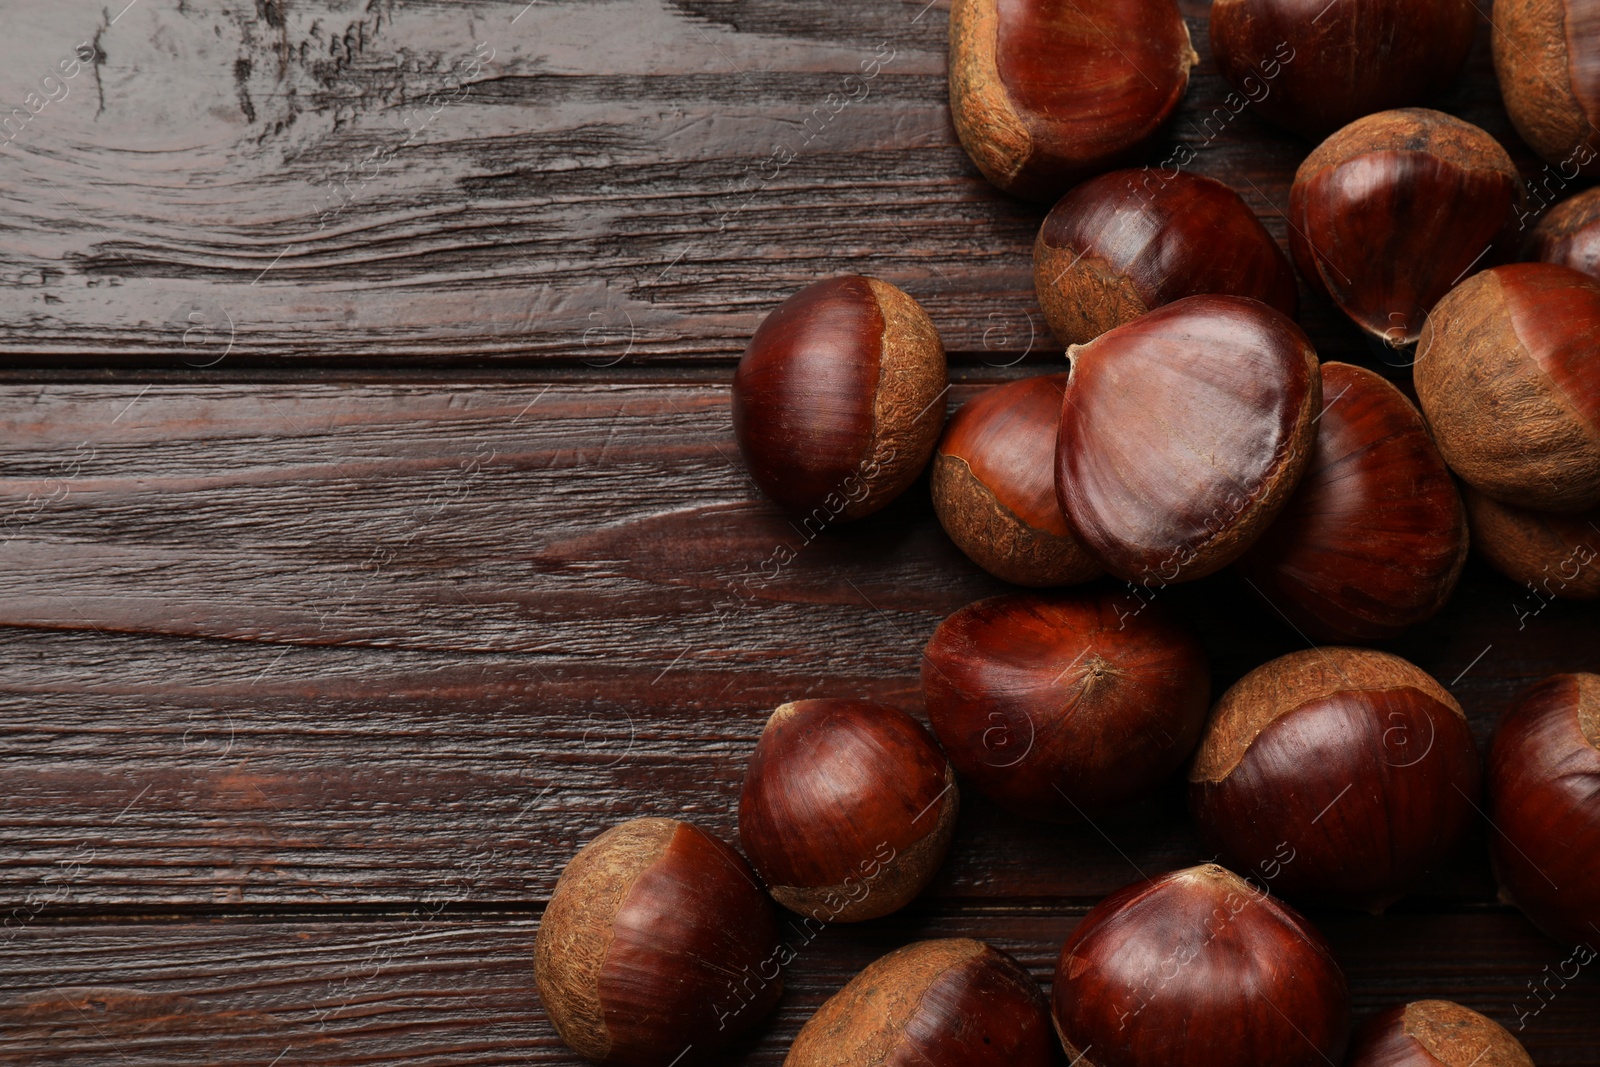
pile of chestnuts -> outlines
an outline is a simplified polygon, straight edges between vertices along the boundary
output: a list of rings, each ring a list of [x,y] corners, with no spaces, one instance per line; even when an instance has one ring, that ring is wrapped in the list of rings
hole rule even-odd
[[[751,1031],[779,1001],[794,930],[869,921],[901,909],[930,884],[952,846],[963,788],[1022,818],[1078,823],[1135,803],[1181,776],[1193,820],[1218,860],[1128,884],[1088,911],[1061,947],[1049,996],[1014,958],[974,939],[920,940],[881,957],[826,1000],[792,1042],[789,1067],[929,1065],[1176,1067],[1224,1060],[1262,1067],[1529,1067],[1519,1041],[1488,1018],[1443,999],[1397,1004],[1352,1031],[1351,990],[1328,942],[1293,905],[1383,912],[1470,843],[1483,812],[1501,895],[1552,937],[1570,943],[1600,937],[1600,673],[1560,674],[1519,695],[1482,760],[1461,706],[1441,682],[1405,659],[1366,647],[1444,612],[1472,544],[1494,568],[1553,597],[1600,596],[1600,189],[1577,195],[1537,220],[1511,156],[1483,129],[1424,106],[1458,76],[1479,23],[1468,0],[1214,0],[1209,48],[1237,98],[1310,143],[1291,187],[1287,256],[1236,190],[1178,168],[1138,168],[1185,94],[1197,54],[1175,0],[952,0],[948,91],[956,134],[981,174],[1005,192],[1051,205],[1034,244],[1036,296],[1070,366],[983,390],[946,420],[947,366],[938,328],[914,298],[880,278],[818,280],[777,306],[754,333],[732,383],[733,430],[754,482],[776,502],[819,528],[872,515],[927,476],[934,513],[954,544],[986,572],[1025,589],[972,603],[942,621],[920,658],[925,724],[902,709],[834,693],[776,707],[751,753],[737,810],[739,849],[687,821],[641,818],[608,829],[571,859],[542,918],[535,953],[538,991],[563,1041],[594,1062],[654,1067],[694,1061]],[[1588,0],[1495,0],[1494,63],[1510,119],[1537,155],[1573,174],[1600,174],[1600,21]],[[1155,593],[1230,568],[1311,646],[1264,663],[1216,693],[1204,643]],[[1297,275],[1379,350],[1409,353],[1410,381],[1320,357],[1298,322]]]

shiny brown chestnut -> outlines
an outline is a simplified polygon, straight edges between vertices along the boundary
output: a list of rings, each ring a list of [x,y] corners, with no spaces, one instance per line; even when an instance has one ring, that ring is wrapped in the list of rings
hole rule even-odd
[[[1549,936],[1565,942],[1595,944],[1600,938],[1600,754],[1600,674],[1584,673],[1551,676],[1521,694],[1497,729],[1488,758],[1492,860],[1503,894]]]
[[[1474,276],[1451,291],[1429,317],[1417,350],[1414,380],[1421,407],[1445,459],[1455,473],[1482,492],[1502,502],[1539,511],[1573,513],[1600,507],[1600,281],[1566,267],[1542,263],[1522,263],[1497,267]]]
[[[1067,374],[1033,376],[987,389],[963,406],[950,420],[934,455],[930,485],[934,508],[945,531],[968,557],[998,578],[1021,585],[1050,586],[1079,583],[1097,577],[1102,570],[1069,527],[1057,501],[1053,474],[1057,430]]]
[[[739,363],[731,392],[735,434],[753,479],[764,492],[820,529],[835,520],[855,519],[878,510],[906,489],[926,466],[943,424],[946,363],[939,334],[919,304],[898,288],[874,278],[843,276],[814,283],[787,299],[761,323]]]
[[[1445,89],[1458,77],[1471,47],[1478,21],[1471,0],[1216,0],[1210,11],[1209,27],[1212,52],[1224,79],[1265,118],[1315,139],[1368,114],[1422,103]]]
[[[1047,216],[1034,245],[1034,277],[1038,300],[1052,331],[1063,344],[1082,344],[1155,308],[1186,296],[1209,293],[1254,297],[1293,317],[1296,309],[1296,282],[1287,258],[1253,212],[1235,192],[1215,179],[1180,172],[1173,176],[1147,169],[1110,172],[1077,186],[1058,201]]]
[[[1579,174],[1600,175],[1600,136],[1595,129],[1600,120],[1600,25],[1588,0],[1495,0],[1490,17],[1493,61],[1506,110],[1521,137],[1567,181]]]
[[[952,0],[949,19],[949,92],[952,118],[963,147],[986,178],[1001,189],[1029,199],[1052,200],[1074,182],[1128,160],[1152,142],[1187,90],[1190,68],[1198,61],[1185,23],[1173,0]]]
[[[739,840],[774,898],[787,908],[823,921],[857,921],[887,915],[911,901],[933,877],[948,850],[960,804],[954,770],[918,721],[896,707],[858,700],[812,699],[783,704],[771,715],[748,766],[739,805]]]
[[[1393,1007],[1373,1018],[1361,1029],[1345,1067],[1533,1067],[1533,1062],[1519,1042],[1498,1023],[1457,1003],[1441,1000],[1423,1000]]]
[[[559,880],[538,928],[534,951],[535,978],[541,1001],[563,1041],[589,1061],[633,1067],[667,1067],[682,1057],[698,1058],[744,1033],[770,1011],[781,994],[781,947],[774,909],[746,863],[732,847],[688,822],[644,817],[617,825],[590,842],[571,860]]]
[[[1466,514],[1455,484],[1415,407],[1398,389],[1370,370],[1333,362],[1322,364],[1323,409],[1310,462],[1295,493],[1279,517],[1236,565],[1264,599],[1301,631],[1319,640],[1366,641],[1389,637],[1436,614],[1452,594],[1469,550]]]
[[[1540,602],[1547,598],[1587,600],[1600,598],[1600,510],[1573,515],[1542,513],[1502,504],[1468,487],[1464,495],[1474,544],[1480,554],[1501,573],[1530,590]]]
[[[1566,266],[1600,279],[1600,188],[1590,188],[1555,205],[1539,220],[1530,233],[1525,258]]]
[[[1229,564],[1245,552],[1289,500],[1309,459],[1322,398],[1316,351],[1294,320],[1256,300],[1233,296],[1205,295],[1179,299],[1068,351],[1072,366],[1058,431],[1056,472],[1058,497],[1075,531],[1108,572],[1132,582],[1154,587],[1203,577]]]
[[[1031,976],[1009,955],[973,939],[949,939],[914,943],[875,961],[824,1003],[799,1032],[784,1062],[785,1067],[876,1067],[912,1063],[927,1067],[1052,1067],[1057,1052],[1049,1021],[1048,1003]]]
[[[1076,595],[1012,594],[975,602],[950,616],[939,626],[923,654],[921,674],[926,707],[932,726],[958,770],[980,791],[1013,812],[1031,818],[1070,822],[1137,796],[1180,767],[1194,747],[1204,723],[1210,691],[1208,662],[1196,637],[1177,618],[1134,594],[1101,593]]]
[[[1094,907],[1066,940],[1057,963],[1053,992],[1054,1020],[1070,1061],[1104,1067],[1196,1067],[1217,1062],[1249,1064],[1253,1067],[1324,1067],[1341,1061],[1349,1036],[1350,996],[1347,983],[1322,936],[1291,908],[1227,870],[1211,864],[1181,870],[1123,888]]]
[[[1472,735],[1461,707],[1431,676],[1399,657],[1367,649],[1324,646],[1282,656],[1252,671],[1225,693],[1214,710],[1190,771],[1190,806],[1198,825],[1234,868],[1249,873],[1290,898],[1380,911],[1405,894],[1455,848],[1476,818],[1481,772]]]
[[[1329,136],[1300,165],[1290,192],[1290,247],[1296,266],[1311,286],[1322,291],[1366,334],[1395,348],[1416,342],[1431,308],[1468,273],[1510,256],[1510,233],[1522,195],[1520,175],[1503,147],[1482,129],[1439,112],[1425,109],[1400,109],[1363,117]]]

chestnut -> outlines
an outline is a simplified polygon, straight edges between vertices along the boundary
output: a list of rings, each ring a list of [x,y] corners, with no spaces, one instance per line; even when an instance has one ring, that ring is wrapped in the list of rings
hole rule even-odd
[[[1046,217],[1034,245],[1034,276],[1038,300],[1051,330],[1063,344],[1082,344],[1157,307],[1182,297],[1206,293],[1254,297],[1293,317],[1296,309],[1296,282],[1287,258],[1253,212],[1235,192],[1215,179],[1179,172],[1173,176],[1147,169],[1110,172],[1077,186],[1058,201]]]
[[[1298,0],[1219,0],[1211,7],[1209,23],[1211,50],[1224,79],[1265,118],[1315,140],[1367,114],[1421,103],[1448,87],[1462,71],[1475,35],[1477,19],[1471,0],[1337,0],[1309,3]]]
[[[1431,308],[1468,272],[1509,256],[1509,229],[1521,200],[1521,178],[1505,149],[1482,128],[1428,109],[1400,109],[1370,115],[1341,128],[1318,146],[1299,166],[1290,193],[1290,248],[1296,265],[1311,286],[1325,293],[1364,333],[1394,348],[1415,343]]]
[[[1053,992],[1054,1019],[1069,1059],[1102,1067],[1191,1067],[1219,1060],[1261,1067],[1322,1067],[1339,1063],[1349,1036],[1350,995],[1347,984],[1323,937],[1296,912],[1224,868],[1208,864],[1177,871],[1123,888],[1093,907],[1064,943],[1056,968]]]
[[[598,1063],[648,1067],[666,1067],[687,1053],[693,1058],[727,1044],[769,1013],[781,994],[781,946],[774,909],[743,858],[730,846],[690,823],[660,818],[640,818],[612,827],[583,848],[567,865],[544,912],[535,941],[535,979],[542,1002],[562,1040],[583,1057]]]
[[[1254,299],[1204,294],[1177,300],[1068,351],[1072,368],[1058,431],[1056,472],[1058,496],[1074,530],[1109,573],[1149,587],[1200,578],[1227,565],[1243,554],[1289,500],[1309,459],[1322,398],[1317,353],[1292,319]]]
[[[1450,292],[1429,317],[1417,350],[1414,380],[1421,407],[1447,464],[1465,481],[1496,500],[1532,510],[1571,513],[1600,507],[1600,286],[1600,281],[1566,267],[1543,263],[1521,263],[1494,268],[1472,277]]]
[[[1472,735],[1461,707],[1431,676],[1399,657],[1367,649],[1326,646],[1289,654],[1253,670],[1223,694],[1212,714],[1190,770],[1190,805],[1200,829],[1235,869],[1248,872],[1290,898],[1380,911],[1405,894],[1456,847],[1476,818],[1481,772]]]
[[[1152,143],[1187,91],[1190,68],[1198,61],[1184,20],[1173,0],[952,0],[949,18],[949,91],[952,119],[963,147],[986,178],[1001,189],[1029,199],[1052,200],[1074,182],[1124,162]]]
[[[1526,258],[1563,265],[1580,271],[1592,277],[1600,278],[1600,188],[1590,188],[1555,205],[1540,219],[1529,235]]]
[[[1138,597],[1103,593],[1072,595],[1021,593],[988,598],[957,611],[939,625],[923,654],[921,673],[926,709],[933,727],[957,769],[981,792],[1012,812],[1032,818],[1069,822],[1137,796],[1180,767],[1194,747],[1204,723],[1210,691],[1208,662],[1196,637],[1178,619]]]
[[[994,576],[1020,585],[1047,586],[1081,583],[1101,574],[1100,567],[1070,529],[1057,501],[1053,475],[1057,430],[1067,374],[1030,377],[987,389],[968,402],[950,419],[933,459],[930,484],[934,508],[944,529],[963,553]]]
[[[1009,955],[973,939],[948,939],[913,943],[875,961],[824,1003],[799,1032],[785,1060],[784,1067],[876,1067],[912,1063],[927,1067],[1053,1067],[1057,1049],[1050,1027],[1047,1001],[1031,976]]]
[[[934,875],[948,850],[960,804],[954,771],[929,734],[916,720],[896,707],[858,700],[812,699],[783,704],[771,714],[748,767],[739,804],[739,840],[774,898],[787,908],[825,922],[862,920],[890,914],[914,898]]]
[[[1361,1029],[1345,1067],[1533,1067],[1533,1062],[1519,1042],[1496,1022],[1455,1002],[1440,1000],[1424,1000],[1393,1007],[1373,1018]]]
[[[1455,484],[1415,407],[1397,388],[1369,370],[1331,361],[1321,366],[1324,403],[1308,468],[1283,513],[1236,565],[1268,602],[1302,632],[1321,640],[1366,641],[1389,637],[1436,614],[1453,592],[1468,552],[1467,517]]]
[[[833,521],[859,518],[881,508],[907,488],[925,467],[943,426],[947,367],[939,334],[920,305],[900,289],[874,278],[847,276],[816,282],[788,298],[763,321],[743,354],[732,385],[734,432],[753,479],[764,492],[820,529]]]
[[[1545,933],[1567,943],[1594,943],[1600,936],[1600,752],[1600,674],[1582,673],[1550,676],[1522,693],[1499,725],[1488,757],[1492,861],[1504,896],[1514,903]]]
[[[1468,487],[1464,495],[1475,547],[1490,564],[1512,580],[1529,588],[1540,599],[1551,597],[1581,600],[1600,599],[1600,510],[1574,515],[1541,513],[1502,504]]]
[[[1495,0],[1490,17],[1493,61],[1505,107],[1518,133],[1542,159],[1561,168],[1564,177],[1600,174],[1600,138],[1594,126],[1600,119],[1600,30],[1588,0]]]

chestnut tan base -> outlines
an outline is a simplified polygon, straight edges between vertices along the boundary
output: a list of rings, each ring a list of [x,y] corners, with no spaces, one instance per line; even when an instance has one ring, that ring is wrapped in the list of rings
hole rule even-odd
[[[1405,1033],[1414,1039],[1443,1067],[1533,1067],[1533,1062],[1521,1044],[1499,1024],[1454,1002],[1439,1000],[1429,1000],[1408,1003],[1403,1011],[1402,1022]]]
[[[1562,535],[1553,523],[1567,525],[1565,518],[1505,505],[1469,487],[1464,495],[1474,542],[1480,553],[1499,571],[1520,585],[1531,586],[1539,596],[1584,600],[1600,598],[1600,530],[1589,530],[1590,536],[1575,541]],[[1593,519],[1600,523],[1600,512],[1594,512]]]
[[[959,811],[959,793],[953,768],[947,767],[945,792],[932,830],[920,840],[900,852],[872,876],[865,876],[853,883],[817,888],[772,886],[769,892],[778,903],[792,911],[825,922],[856,922],[880,917],[898,910],[917,896],[937,871],[949,849]]]
[[[997,59],[998,10],[994,0],[952,0],[949,17],[949,95],[952,119],[961,144],[985,178],[1000,188],[1009,191],[1033,152],[1032,136],[1013,106],[1000,78]]]
[[[1589,425],[1537,366],[1519,335],[1502,283],[1492,270],[1472,277],[1445,296],[1429,315],[1418,344],[1414,380],[1422,411],[1449,468],[1478,490],[1503,502],[1539,511],[1568,512],[1585,510],[1600,503],[1600,430]]]
[[[930,487],[936,514],[951,539],[971,559],[993,575],[1013,584],[1034,587],[1046,587],[1087,582],[1102,573],[1102,568],[1075,537],[1065,537],[1031,526],[1000,502],[963,459],[939,453],[934,456]]]
[[[1590,118],[1578,100],[1571,80],[1565,0],[1495,0],[1490,19],[1496,30],[1490,35],[1494,65],[1507,111],[1521,137],[1547,162],[1565,166],[1570,175],[1572,166],[1581,163],[1580,171],[1587,174],[1600,173],[1600,155],[1594,151],[1596,142]]]
[[[612,1039],[604,1020],[598,988],[600,976],[614,937],[614,919],[638,879],[663,852],[680,826],[675,820],[646,817],[618,825],[600,835],[577,854],[560,877],[540,923],[535,942],[535,979],[540,998],[562,1040],[587,1060],[603,1060],[611,1051]]]
[[[890,1059],[909,1022],[916,1017],[927,989],[944,973],[989,951],[984,943],[966,938],[916,943],[896,951],[872,963],[822,1006],[797,1034],[783,1067],[879,1067]]]
[[[1286,714],[1341,690],[1413,688],[1441,703],[1465,719],[1464,711],[1454,697],[1433,677],[1402,658],[1366,648],[1324,647],[1293,653],[1271,661],[1247,674],[1224,693],[1212,714],[1189,774],[1190,782],[1221,782],[1236,768],[1260,732]]]
[[[894,286],[871,277],[865,279],[874,294],[884,321],[879,360],[879,378],[874,398],[874,437],[863,460],[862,475],[868,489],[859,502],[847,503],[840,518],[853,519],[876,510],[913,483],[926,465],[944,426],[947,368],[942,341],[930,318],[913,298]]]
[[[1083,344],[1116,327],[1133,320],[1149,310],[1128,276],[1115,271],[1105,259],[1070,248],[1057,248],[1045,243],[1042,231],[1034,243],[1034,277],[1037,297],[1050,329],[1063,345]]]

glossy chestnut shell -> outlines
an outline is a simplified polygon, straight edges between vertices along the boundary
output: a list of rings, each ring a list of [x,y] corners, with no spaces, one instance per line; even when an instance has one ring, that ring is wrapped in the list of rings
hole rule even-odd
[[[1600,175],[1600,136],[1594,129],[1600,122],[1600,25],[1588,0],[1495,0],[1489,17],[1494,29],[1491,38],[1494,64],[1505,107],[1521,137],[1567,181],[1580,174]]]
[[[732,389],[734,431],[751,475],[766,494],[803,517],[810,537],[834,521],[858,518],[881,508],[908,487],[926,466],[943,424],[946,365],[939,334],[916,301],[890,284],[871,278],[847,276],[816,282],[787,299],[761,323],[739,363]]]
[[[1212,864],[1178,871],[1121,889],[1093,908],[1067,939],[1057,964],[1053,992],[1054,1018],[1069,1059],[1106,1067],[1206,1067],[1219,1062],[1249,1064],[1253,1067],[1322,1067],[1340,1062],[1349,1036],[1350,997],[1346,981],[1322,936],[1293,910],[1231,872]]]
[[[1229,564],[1245,552],[1289,500],[1309,459],[1322,395],[1316,353],[1306,336],[1290,318],[1258,301],[1242,297],[1208,295],[1179,299],[1068,351],[1072,366],[1057,434],[1057,496],[1075,531],[1108,572],[1129,581],[1153,587],[1203,577]]]
[[[774,898],[785,907],[823,922],[863,920],[889,914],[912,900],[933,876],[948,850],[960,804],[954,771],[926,730],[912,717],[892,706],[856,700],[816,699],[785,703],[773,712],[750,760],[739,804],[739,841]]]
[[[1474,544],[1480,554],[1501,573],[1530,590],[1539,600],[1552,597],[1579,600],[1600,599],[1600,510],[1572,515],[1535,512],[1500,503],[1468,487],[1464,495]]]
[[[1463,276],[1510,256],[1512,228],[1522,196],[1521,177],[1501,144],[1480,128],[1439,112],[1425,109],[1400,109],[1363,117],[1331,135],[1299,166],[1290,194],[1290,248],[1297,268],[1313,287],[1322,290],[1366,334],[1395,348],[1416,342],[1429,311]]]
[[[1077,186],[1056,203],[1046,218],[1034,245],[1034,276],[1038,300],[1052,331],[1063,344],[1082,344],[1155,308],[1186,296],[1211,293],[1253,297],[1292,317],[1296,309],[1296,282],[1286,256],[1242,198],[1219,181],[1179,171],[1174,177],[1149,169],[1113,171]]]
[[[921,674],[927,713],[952,762],[974,787],[1009,810],[1026,817],[1070,822],[1138,796],[1180,767],[1194,747],[1204,722],[1210,693],[1207,659],[1195,635],[1160,607],[1130,594],[1047,595],[1018,593],[974,602],[940,624],[923,655]]]
[[[1185,22],[1172,0],[952,0],[949,19],[949,93],[953,123],[964,148],[986,178],[1001,189],[1031,199],[1053,200],[1074,182],[1128,160],[1153,141],[1186,92],[1190,69],[1197,60]]]
[[[1266,118],[1311,138],[1320,137],[1367,114],[1421,103],[1448,87],[1459,74],[1471,48],[1478,20],[1469,0],[1218,0],[1210,9],[1209,28],[1212,53],[1224,78]]]
[[[1213,712],[1190,772],[1190,804],[1198,825],[1234,867],[1292,899],[1379,910],[1405,894],[1456,847],[1476,819],[1481,771],[1471,732],[1460,705],[1432,677],[1399,657],[1367,649],[1326,647],[1289,654],[1252,671],[1223,695]]]
[[[1590,188],[1557,204],[1541,217],[1529,235],[1526,258],[1562,265],[1582,272],[1592,277],[1600,278],[1600,188]]]
[[[1452,291],[1431,313],[1417,350],[1414,380],[1421,407],[1443,456],[1455,473],[1480,491],[1502,502],[1534,510],[1573,513],[1600,507],[1600,282],[1568,268],[1542,262],[1501,266],[1472,277]]]
[[[1600,935],[1600,785],[1600,674],[1561,674],[1546,679],[1521,694],[1499,726],[1488,757],[1492,860],[1503,892],[1546,933],[1562,942],[1595,944]]]
[[[1492,1020],[1461,1005],[1445,1000],[1423,1000],[1393,1007],[1379,1014],[1362,1027],[1345,1067],[1533,1067],[1533,1062],[1523,1047],[1509,1032]]]
[[[1436,614],[1453,592],[1469,549],[1466,514],[1456,486],[1415,407],[1399,390],[1372,371],[1340,363],[1322,364],[1323,406],[1311,459],[1296,491],[1276,521],[1236,565],[1265,600],[1301,632],[1319,640],[1366,641],[1389,637]]]
[[[644,817],[614,826],[583,848],[564,869],[540,923],[534,950],[535,978],[542,1002],[562,1040],[582,1056],[597,1063],[647,1067],[666,1067],[680,1057],[696,1058],[735,1039],[766,1015],[780,997],[782,951],[773,907],[744,860],[732,847],[688,822]]]
[[[925,1067],[1052,1067],[1058,1054],[1050,1025],[1047,1001],[1030,975],[1011,956],[973,939],[950,939],[914,943],[875,961],[823,1004],[797,1035],[784,1067],[874,1067],[909,1064]]]
[[[1102,569],[1071,530],[1057,500],[1054,479],[1056,437],[1067,374],[1035,376],[987,389],[968,402],[950,419],[932,462],[930,485],[934,507],[944,530],[966,555],[996,577],[1024,586],[1051,586],[1079,583],[1100,575]]]

